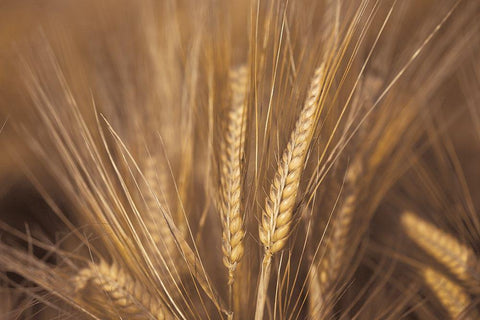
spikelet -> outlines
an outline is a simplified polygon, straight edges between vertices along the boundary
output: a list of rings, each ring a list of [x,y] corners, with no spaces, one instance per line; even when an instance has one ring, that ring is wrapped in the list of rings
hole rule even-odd
[[[286,148],[283,153],[280,163],[271,186],[262,215],[259,230],[259,237],[264,249],[264,255],[258,291],[255,319],[262,319],[270,272],[272,255],[284,248],[290,234],[293,221],[293,212],[301,176],[304,166],[304,162],[314,131],[318,114],[319,99],[322,91],[324,78],[324,63],[315,70],[308,93],[308,97],[297,121]]]
[[[457,319],[471,304],[470,298],[460,285],[456,284],[443,275],[430,268],[425,268],[423,271],[423,276],[427,284],[431,289],[448,312],[452,319]],[[463,317],[460,319],[469,320],[478,319],[479,314],[473,311]]]
[[[474,252],[469,248],[461,243],[451,235],[439,229],[411,212],[404,212],[401,218],[401,222],[404,229],[411,239],[445,266],[462,281],[468,281],[476,278],[476,273],[477,258]]]
[[[173,319],[172,315],[168,311],[160,300],[151,295],[141,284],[133,279],[116,264],[110,265],[103,260],[98,264],[91,264],[90,266],[79,271],[73,280],[78,292],[85,290],[91,285],[101,290],[103,294],[92,295],[87,292],[81,297],[86,300],[93,299],[92,304],[97,304],[103,314],[104,311],[109,318],[118,318],[118,314],[127,315],[129,319],[155,319],[159,320],[168,319]]]
[[[241,166],[242,156],[244,152],[246,121],[246,103],[245,99],[247,87],[248,71],[244,64],[236,69],[232,70],[230,74],[230,80],[232,95],[232,104],[228,114],[228,120],[225,138],[222,142],[221,147],[220,165],[221,169],[220,183],[221,185],[220,198],[220,202],[221,219],[223,232],[222,236],[223,262],[228,271],[228,278],[229,284],[233,283],[235,270],[243,255],[244,251],[243,239],[245,234],[244,227],[244,218],[241,209],[241,201],[242,171]]]

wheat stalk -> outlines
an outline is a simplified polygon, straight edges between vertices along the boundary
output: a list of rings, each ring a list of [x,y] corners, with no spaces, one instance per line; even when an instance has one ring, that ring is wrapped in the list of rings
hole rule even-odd
[[[283,249],[290,234],[291,225],[293,221],[293,211],[306,155],[313,135],[318,114],[319,99],[322,91],[324,76],[324,66],[323,64],[315,70],[308,93],[308,97],[297,121],[286,148],[284,151],[268,195],[266,201],[259,228],[259,237],[264,249],[264,253],[258,289],[255,319],[262,319],[263,315],[270,273],[272,255]]]
[[[451,281],[443,275],[430,268],[425,268],[422,273],[426,283],[434,293],[453,319],[457,319],[471,304],[470,298],[463,288]],[[478,319],[479,314],[473,311],[467,316],[461,318],[465,320],[469,320]]]
[[[411,212],[404,212],[401,217],[401,222],[404,229],[411,239],[445,266],[455,275],[461,280],[466,281],[471,281],[474,277],[471,275],[475,272],[478,259],[472,250],[460,242],[451,235],[439,229]]]
[[[219,206],[222,226],[222,239],[223,263],[228,270],[228,281],[230,308],[232,304],[234,276],[237,265],[240,261],[244,253],[244,249],[243,240],[245,235],[244,226],[244,219],[241,209],[241,203],[242,171],[241,162],[244,151],[246,124],[246,94],[248,77],[248,70],[244,64],[230,72],[230,83],[232,94],[232,98],[231,107],[228,113],[228,120],[226,134],[221,144],[220,161],[220,188],[221,186]]]
[[[168,319],[173,319],[173,317],[161,301],[150,294],[141,283],[133,279],[116,264],[110,265],[103,260],[98,264],[93,264],[79,271],[74,280],[78,292],[85,289],[91,284],[103,291],[104,295],[99,295],[102,311],[108,313],[109,317],[117,317],[119,310],[123,316],[127,314],[130,320],[133,317],[140,319],[150,318],[159,320]],[[92,299],[91,295],[87,294],[83,295],[84,300]]]

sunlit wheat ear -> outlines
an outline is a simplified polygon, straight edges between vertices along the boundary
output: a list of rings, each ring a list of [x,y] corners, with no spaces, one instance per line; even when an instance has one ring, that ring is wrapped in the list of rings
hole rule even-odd
[[[441,230],[410,212],[402,213],[401,222],[404,229],[411,239],[445,266],[455,275],[461,280],[466,281],[470,281],[477,277],[476,268],[478,264],[478,260],[474,252],[469,248],[461,243],[451,235]]]
[[[324,78],[324,63],[315,72],[308,93],[308,97],[297,121],[286,148],[283,153],[268,195],[262,215],[259,228],[259,237],[264,249],[264,255],[259,283],[255,319],[262,319],[263,315],[270,274],[272,255],[284,248],[290,234],[293,220],[293,212],[301,176],[304,166],[305,158],[315,129],[319,106],[319,99],[322,91]]]
[[[142,216],[143,219],[154,242],[158,247],[166,250],[168,252],[164,256],[172,258],[177,251],[172,232],[163,216],[163,214],[168,214],[169,210],[162,212],[162,208],[169,208],[169,204],[166,197],[163,194],[164,186],[159,186],[159,183],[167,183],[167,179],[163,179],[157,175],[162,174],[161,170],[158,170],[160,164],[156,157],[147,157],[144,164],[144,175],[150,190],[146,190],[144,193],[144,197],[148,212]],[[155,195],[155,191],[160,191],[163,193]]]
[[[231,71],[230,76],[230,83],[232,95],[231,106],[228,113],[225,136],[221,144],[220,161],[220,198],[219,203],[222,227],[222,239],[223,263],[228,270],[229,301],[232,299],[232,287],[234,280],[234,272],[244,253],[244,249],[243,240],[245,235],[244,224],[244,215],[241,207],[242,169],[241,164],[244,151],[246,123],[246,93],[248,82],[248,71],[245,65]]]
[[[358,157],[349,167],[345,179],[345,194],[343,202],[329,224],[331,229],[325,247],[325,251],[318,266],[313,267],[318,269],[312,274],[319,276],[318,287],[318,294],[312,296],[311,304],[316,307],[310,310],[313,311],[312,318],[321,318],[328,317],[332,304],[332,293],[333,287],[341,272],[341,267],[345,265],[345,255],[347,248],[348,237],[351,231],[351,225],[358,199],[360,189],[357,184],[359,178],[363,171],[363,167]],[[318,279],[312,279],[314,282]]]
[[[138,282],[123,271],[116,264],[110,265],[103,261],[98,264],[91,264],[90,266],[79,271],[74,280],[78,292],[83,293],[82,299],[97,306],[100,312],[111,318],[128,317],[128,319],[155,319],[159,320],[168,319],[173,319],[173,317],[164,306],[161,301],[153,296]],[[102,291],[93,294],[88,290],[91,286]]]
[[[463,288],[450,280],[446,277],[430,268],[425,268],[422,273],[425,281],[430,288],[435,294],[440,302],[445,308],[453,319],[457,319],[471,304],[470,298]],[[472,311],[460,319],[469,320],[478,319],[478,312]]]

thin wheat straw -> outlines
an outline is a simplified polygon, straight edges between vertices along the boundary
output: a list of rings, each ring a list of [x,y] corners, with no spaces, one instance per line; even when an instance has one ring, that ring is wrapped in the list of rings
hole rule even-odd
[[[322,64],[316,71],[312,79],[307,99],[285,150],[271,186],[262,215],[259,231],[260,240],[264,247],[264,254],[259,283],[255,319],[260,320],[263,316],[271,268],[271,259],[273,254],[283,249],[290,234],[291,225],[293,221],[293,210],[306,155],[314,132],[318,115],[319,98],[322,90],[324,77],[324,65]]]

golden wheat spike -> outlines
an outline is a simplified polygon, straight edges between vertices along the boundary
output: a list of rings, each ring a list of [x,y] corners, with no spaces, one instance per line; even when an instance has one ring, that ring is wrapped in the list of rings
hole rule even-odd
[[[248,75],[247,67],[243,65],[231,71],[230,76],[230,82],[232,93],[232,105],[228,115],[228,120],[226,134],[221,146],[221,153],[220,160],[221,174],[220,178],[221,182],[220,203],[221,219],[223,231],[222,238],[222,247],[224,256],[223,262],[228,271],[229,286],[234,282],[234,272],[243,255],[244,251],[243,241],[245,233],[244,228],[244,219],[241,210],[241,195],[242,177],[241,164],[245,140],[246,118],[246,108],[245,99],[247,87]]]
[[[142,216],[150,234],[155,244],[167,250],[170,255],[176,252],[176,247],[172,233],[166,221],[163,217],[163,211],[168,214],[168,203],[163,199],[167,199],[162,195],[158,195],[156,198],[156,191],[164,189],[163,186],[159,186],[159,180],[165,180],[157,176],[157,173],[162,174],[157,169],[159,166],[157,159],[153,157],[147,157],[144,165],[145,167],[144,172],[145,180],[147,181],[149,190],[144,193],[145,202],[147,206],[148,212]]]
[[[317,319],[324,306],[322,297],[322,293],[319,275],[318,268],[317,264],[313,264],[310,269],[308,275],[308,294],[309,302],[308,309],[309,319]]]
[[[314,318],[319,316],[323,319],[330,311],[328,307],[331,305],[329,297],[331,293],[333,285],[338,278],[342,266],[345,265],[345,255],[347,247],[348,236],[351,230],[351,225],[358,199],[360,189],[357,184],[359,178],[363,170],[363,168],[360,160],[356,159],[348,169],[345,179],[345,183],[346,195],[342,204],[330,223],[331,227],[330,236],[326,245],[326,249],[325,254],[320,262],[317,271],[319,279],[318,290],[320,294],[315,296],[312,303],[318,306],[314,310],[317,312],[321,312],[321,316],[316,313]]]
[[[423,276],[427,284],[437,297],[440,302],[445,308],[453,319],[457,319],[471,304],[470,298],[462,287],[451,281],[443,275],[430,268],[425,268],[423,271]],[[466,315],[461,319],[468,320],[478,319],[478,313],[472,311],[467,315]]]
[[[169,199],[161,200],[162,197],[155,197],[154,190],[162,190],[157,181],[161,181],[157,174],[158,162],[155,158],[149,157],[145,163],[145,179],[149,184],[150,190],[145,193],[145,200],[147,207],[150,211],[145,214],[142,217],[152,239],[162,254],[165,265],[160,267],[165,267],[167,273],[174,277],[178,275],[182,276],[189,273],[197,280],[200,285],[213,300],[217,299],[216,294],[211,287],[198,258],[187,242],[182,233],[176,226],[171,216],[167,201]],[[214,302],[221,310],[225,309],[220,302]],[[173,286],[172,291],[178,289]]]
[[[90,284],[103,291],[103,295],[95,295],[96,300],[100,298],[103,301],[97,301],[102,308],[101,312],[106,313],[114,319],[120,311],[122,315],[128,315],[129,319],[155,319],[159,320],[170,319],[174,318],[165,307],[161,301],[153,296],[137,281],[132,278],[116,264],[110,265],[103,260],[98,264],[92,264],[88,267],[80,270],[74,280],[78,292],[84,289]],[[82,298],[88,301],[92,297],[87,293]]]
[[[410,212],[404,212],[401,217],[401,222],[404,229],[411,239],[445,266],[462,281],[468,281],[474,278],[475,267],[477,264],[477,258],[474,252],[451,235],[443,231],[414,214]]]
[[[283,249],[289,237],[293,220],[293,211],[306,155],[314,132],[318,112],[319,100],[323,85],[324,77],[324,63],[314,73],[308,93],[308,97],[297,121],[286,148],[283,154],[266,200],[259,228],[259,238],[264,247],[264,255],[258,293],[255,319],[262,319],[269,279],[272,255]]]
[[[316,70],[312,80],[308,98],[292,133],[279,165],[266,200],[259,229],[259,233],[260,239],[265,249],[266,255],[271,255],[283,249],[289,235],[292,221],[292,213],[295,202],[301,175],[303,169],[305,157],[312,137],[316,122],[315,117],[318,108],[318,99],[321,93],[323,77],[323,65]]]

